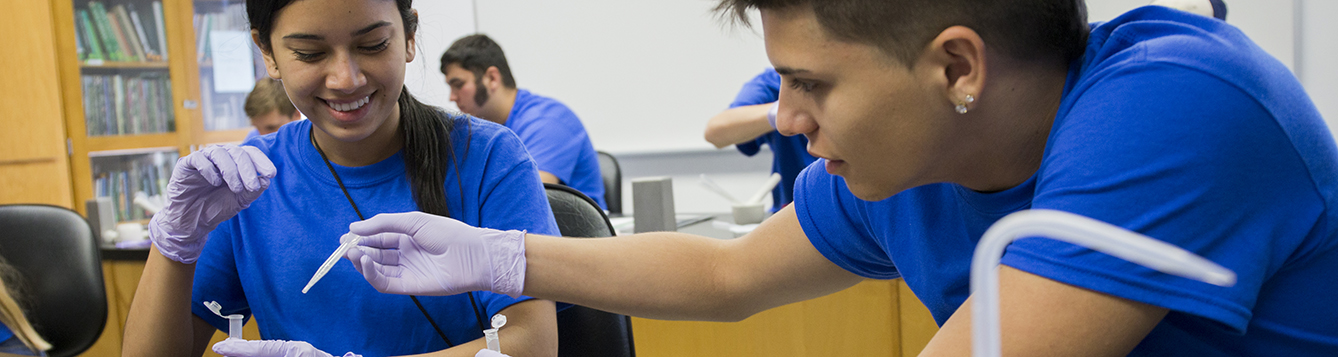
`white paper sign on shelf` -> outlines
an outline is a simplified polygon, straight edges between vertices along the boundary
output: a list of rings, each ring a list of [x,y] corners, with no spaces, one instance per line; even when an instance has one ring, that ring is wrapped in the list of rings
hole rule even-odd
[[[213,30],[209,35],[209,40],[213,66],[214,92],[219,93],[249,93],[255,85],[255,69],[252,50],[250,33],[245,31]]]

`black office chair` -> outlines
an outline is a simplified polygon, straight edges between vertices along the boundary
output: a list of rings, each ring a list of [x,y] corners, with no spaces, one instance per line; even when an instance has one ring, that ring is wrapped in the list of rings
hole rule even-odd
[[[628,316],[616,314],[581,306],[574,305],[558,313],[559,343],[559,357],[597,356],[602,357],[634,357],[635,353],[632,338],[631,321]],[[607,218],[592,199],[578,191],[567,186],[545,183],[546,193],[560,232],[564,237],[583,238],[608,237],[613,236],[615,231]]]
[[[622,214],[622,186],[621,169],[615,157],[608,153],[600,151],[597,151],[605,191],[604,198],[610,215],[618,216]]]
[[[18,204],[14,205],[0,205],[0,254],[24,277],[26,300],[30,303],[27,317],[38,334],[54,346],[47,352],[50,357],[75,356],[92,346],[102,334],[108,314],[99,248],[93,230],[87,221],[74,211],[55,206]]]

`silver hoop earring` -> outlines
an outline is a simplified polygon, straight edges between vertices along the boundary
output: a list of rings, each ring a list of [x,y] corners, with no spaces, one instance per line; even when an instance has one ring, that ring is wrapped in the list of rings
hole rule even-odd
[[[966,114],[969,110],[967,105],[974,102],[975,98],[971,95],[967,94],[963,100],[958,102],[955,108],[959,114]]]

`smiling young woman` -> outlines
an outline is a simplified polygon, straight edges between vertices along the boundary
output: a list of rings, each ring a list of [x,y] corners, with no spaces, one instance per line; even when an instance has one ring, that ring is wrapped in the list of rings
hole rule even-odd
[[[169,184],[169,203],[148,225],[155,246],[136,294],[126,328],[124,356],[200,356],[214,330],[224,330],[228,322],[202,305],[203,301],[218,301],[223,314],[255,315],[264,341],[228,341],[214,346],[215,352],[235,356],[329,355],[325,351],[382,356],[417,354],[470,357],[483,348],[482,332],[492,314],[508,315],[506,353],[529,356],[556,355],[556,321],[553,303],[521,296],[478,292],[448,296],[410,297],[381,294],[361,282],[362,276],[346,263],[337,265],[305,295],[301,288],[339,243],[349,224],[382,213],[419,211],[503,230],[558,233],[534,164],[517,137],[499,125],[421,104],[403,88],[405,65],[415,57],[414,35],[418,20],[409,0],[343,0],[321,1],[251,0],[246,4],[254,41],[262,50],[269,76],[281,81],[289,99],[310,120],[283,126],[278,132],[234,146],[205,148],[180,160]]]

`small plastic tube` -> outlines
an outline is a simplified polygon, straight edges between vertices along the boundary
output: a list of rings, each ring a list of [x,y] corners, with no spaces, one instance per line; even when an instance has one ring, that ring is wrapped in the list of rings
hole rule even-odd
[[[491,323],[491,329],[487,329],[482,332],[484,332],[487,349],[500,353],[500,344],[498,334],[499,329],[506,324],[507,320],[505,316],[500,314],[492,316]]]
[[[234,314],[225,316],[229,321],[229,338],[243,339],[243,334],[242,329],[244,316],[239,314]]]
[[[976,247],[971,265],[970,287],[973,298],[972,313],[972,355],[978,357],[1001,356],[999,305],[999,284],[996,270],[1007,245],[1018,238],[1041,237],[1063,241],[1082,246],[1164,272],[1221,286],[1233,286],[1237,280],[1234,272],[1213,262],[1178,247],[1126,229],[1080,215],[1055,210],[1037,209],[1013,213],[999,220],[986,231]]]
[[[245,316],[240,314],[223,315],[221,312],[221,305],[215,301],[207,301],[202,303],[211,311],[217,315],[228,320],[229,322],[229,338],[243,339],[242,327],[243,325]]]
[[[488,329],[483,331],[484,332],[487,349],[498,352],[500,352],[500,345],[497,332],[498,332],[498,329]]]

